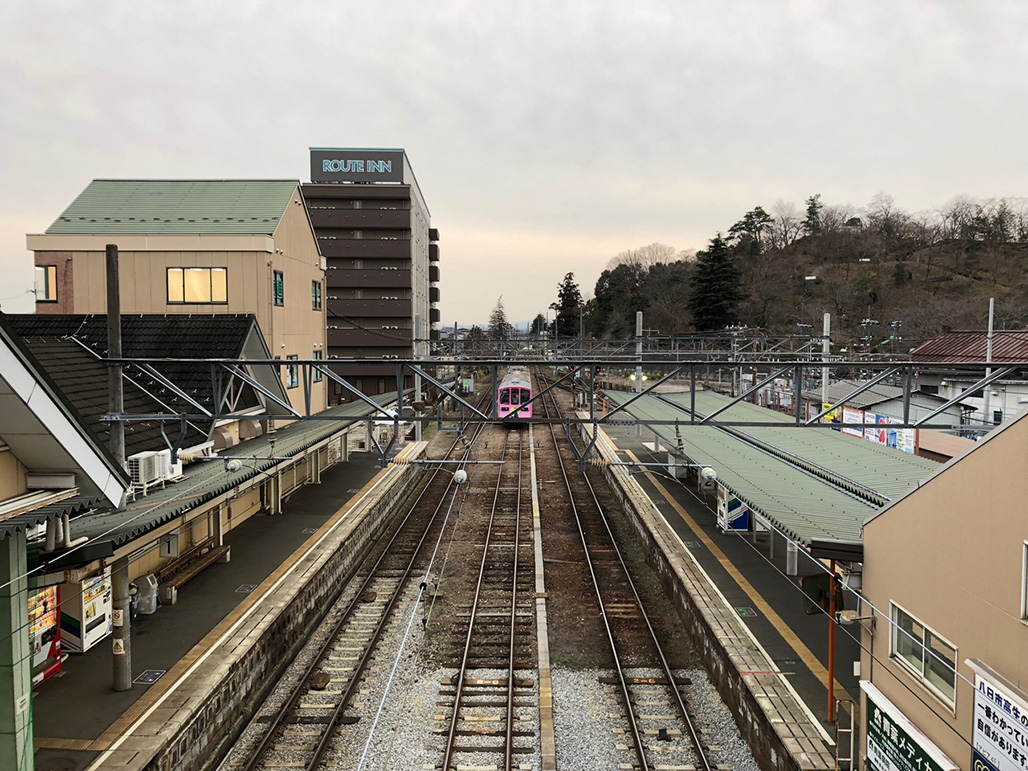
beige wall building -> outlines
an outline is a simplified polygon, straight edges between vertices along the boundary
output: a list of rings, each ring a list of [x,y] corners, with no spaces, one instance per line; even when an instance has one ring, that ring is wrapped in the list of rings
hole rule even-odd
[[[323,262],[296,180],[94,180],[43,235],[28,235],[28,248],[35,252],[37,313],[106,313],[105,246],[113,243],[119,247],[121,304],[122,313],[189,314],[254,313],[275,358],[307,360],[325,358],[326,333]],[[282,367],[282,378],[293,407],[303,413],[305,400],[300,367]],[[316,375],[311,390],[311,412],[326,408],[326,381]]]
[[[870,520],[864,527],[864,595],[877,610],[874,625],[862,621],[865,749],[870,768],[886,768],[885,757],[898,768],[956,767],[981,771],[1028,768],[1028,453],[1028,420],[1017,419],[988,437]]]

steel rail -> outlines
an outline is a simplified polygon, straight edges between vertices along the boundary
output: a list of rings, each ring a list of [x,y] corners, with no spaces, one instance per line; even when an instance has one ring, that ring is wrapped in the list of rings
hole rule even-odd
[[[608,536],[614,552],[649,634],[672,693],[688,731],[691,742],[700,760],[705,771],[711,771],[712,767],[702,747],[698,733],[675,681],[674,675],[635,585],[599,500],[594,487],[587,475],[582,475]],[[585,538],[578,512],[577,506],[573,506],[590,567],[592,574],[592,561],[585,543]],[[558,457],[563,472],[565,466],[558,452]],[[598,599],[600,592],[598,582],[596,587]],[[602,609],[602,597],[601,610],[606,625],[606,616]],[[619,679],[623,679],[619,671]],[[628,708],[631,713],[630,702]]]
[[[614,667],[624,702],[629,725],[639,766],[644,771],[649,768],[646,752],[638,724],[632,707],[631,696],[621,662],[610,621],[607,614],[593,561],[588,546],[569,477],[560,452],[558,439],[551,425],[550,432],[556,451],[558,462],[568,493],[569,500],[585,555],[585,562],[591,577],[601,617],[614,663]],[[549,413],[551,404],[557,410],[555,398],[551,395],[549,403],[544,402],[544,408]]]
[[[463,696],[469,657],[471,650],[477,612],[482,593],[492,540],[493,528],[505,469],[501,467],[497,476],[492,505],[489,518],[469,620],[464,646],[455,684],[454,703],[442,765],[444,771],[450,768],[455,752],[455,742],[462,696]],[[510,712],[514,700],[510,691],[514,681],[513,661],[514,655],[514,640],[513,631],[515,622],[516,604],[512,599],[511,610],[510,667],[508,683],[508,730],[505,741],[505,768],[509,771],[513,755],[512,738],[510,732],[511,717]],[[506,456],[510,436],[509,431],[504,437],[502,456]],[[521,479],[521,441],[519,437],[519,460],[516,478]],[[516,573],[515,575],[514,594],[516,599]]]
[[[393,534],[351,601],[298,681],[290,696],[274,717],[256,748],[250,751],[248,760],[239,771],[253,771],[258,768],[277,737],[277,731],[308,690],[311,677],[328,656],[342,629],[352,617],[367,589],[378,577],[377,573],[419,505],[443,469],[435,469]],[[319,764],[332,732],[353,694],[394,604],[407,580],[424,543],[441,509],[446,490],[442,496],[413,552],[404,574],[397,583],[396,591],[383,611],[382,618],[335,709],[327,722],[313,760],[306,766],[309,771]],[[340,582],[340,588],[331,601],[326,603],[326,614],[342,594],[350,580],[361,571],[362,565],[353,569],[345,580]],[[468,456],[481,429],[463,449],[463,457]],[[454,451],[462,438],[457,435],[447,452],[447,456]],[[454,484],[452,477],[447,483],[446,489]]]

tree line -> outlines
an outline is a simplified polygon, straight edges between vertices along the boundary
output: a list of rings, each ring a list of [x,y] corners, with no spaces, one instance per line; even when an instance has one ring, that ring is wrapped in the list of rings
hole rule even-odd
[[[820,326],[821,313],[831,313],[838,339],[864,340],[868,348],[896,350],[900,331],[909,344],[953,328],[982,329],[989,296],[996,298],[999,328],[1028,326],[1028,199],[973,199],[962,195],[931,211],[907,213],[888,195],[878,194],[864,207],[825,203],[818,193],[807,198],[802,207],[780,201],[768,210],[757,205],[724,231],[714,235],[703,250],[694,253],[657,243],[620,253],[610,260],[587,300],[570,272],[557,286],[553,323],[540,313],[532,323],[532,333],[548,332],[562,337],[631,338],[635,333],[635,313],[642,310],[648,330],[664,335],[716,331],[735,325],[762,328],[773,333],[800,333]],[[504,330],[505,317],[494,312],[489,329]]]

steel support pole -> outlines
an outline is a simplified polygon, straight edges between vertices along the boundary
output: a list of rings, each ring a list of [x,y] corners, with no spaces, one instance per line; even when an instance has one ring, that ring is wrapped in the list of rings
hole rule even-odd
[[[113,687],[115,691],[127,691],[132,689],[131,644],[130,633],[130,598],[129,563],[127,557],[122,557],[115,562],[112,568],[113,616],[113,672],[114,680]]]
[[[836,615],[836,563],[834,559],[830,563],[831,580],[830,585],[829,620],[830,624],[829,629],[828,683],[828,724],[835,724],[835,698],[834,693],[835,671],[836,635],[837,620]]]
[[[108,335],[108,359],[118,359],[122,358],[122,345],[120,311],[119,261],[118,246],[109,243],[106,247],[106,288]],[[109,367],[109,412],[116,415],[124,413],[124,400],[122,374],[123,367],[119,363]],[[126,467],[124,428],[124,421],[116,420],[110,424],[110,449],[114,457],[122,467]]]

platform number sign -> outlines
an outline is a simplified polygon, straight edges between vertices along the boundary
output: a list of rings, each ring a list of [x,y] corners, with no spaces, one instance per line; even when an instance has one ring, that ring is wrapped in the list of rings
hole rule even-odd
[[[940,764],[926,749],[919,740],[915,739],[902,723],[873,700],[869,692],[867,698],[867,768],[871,771],[955,771],[956,766],[949,764]]]

